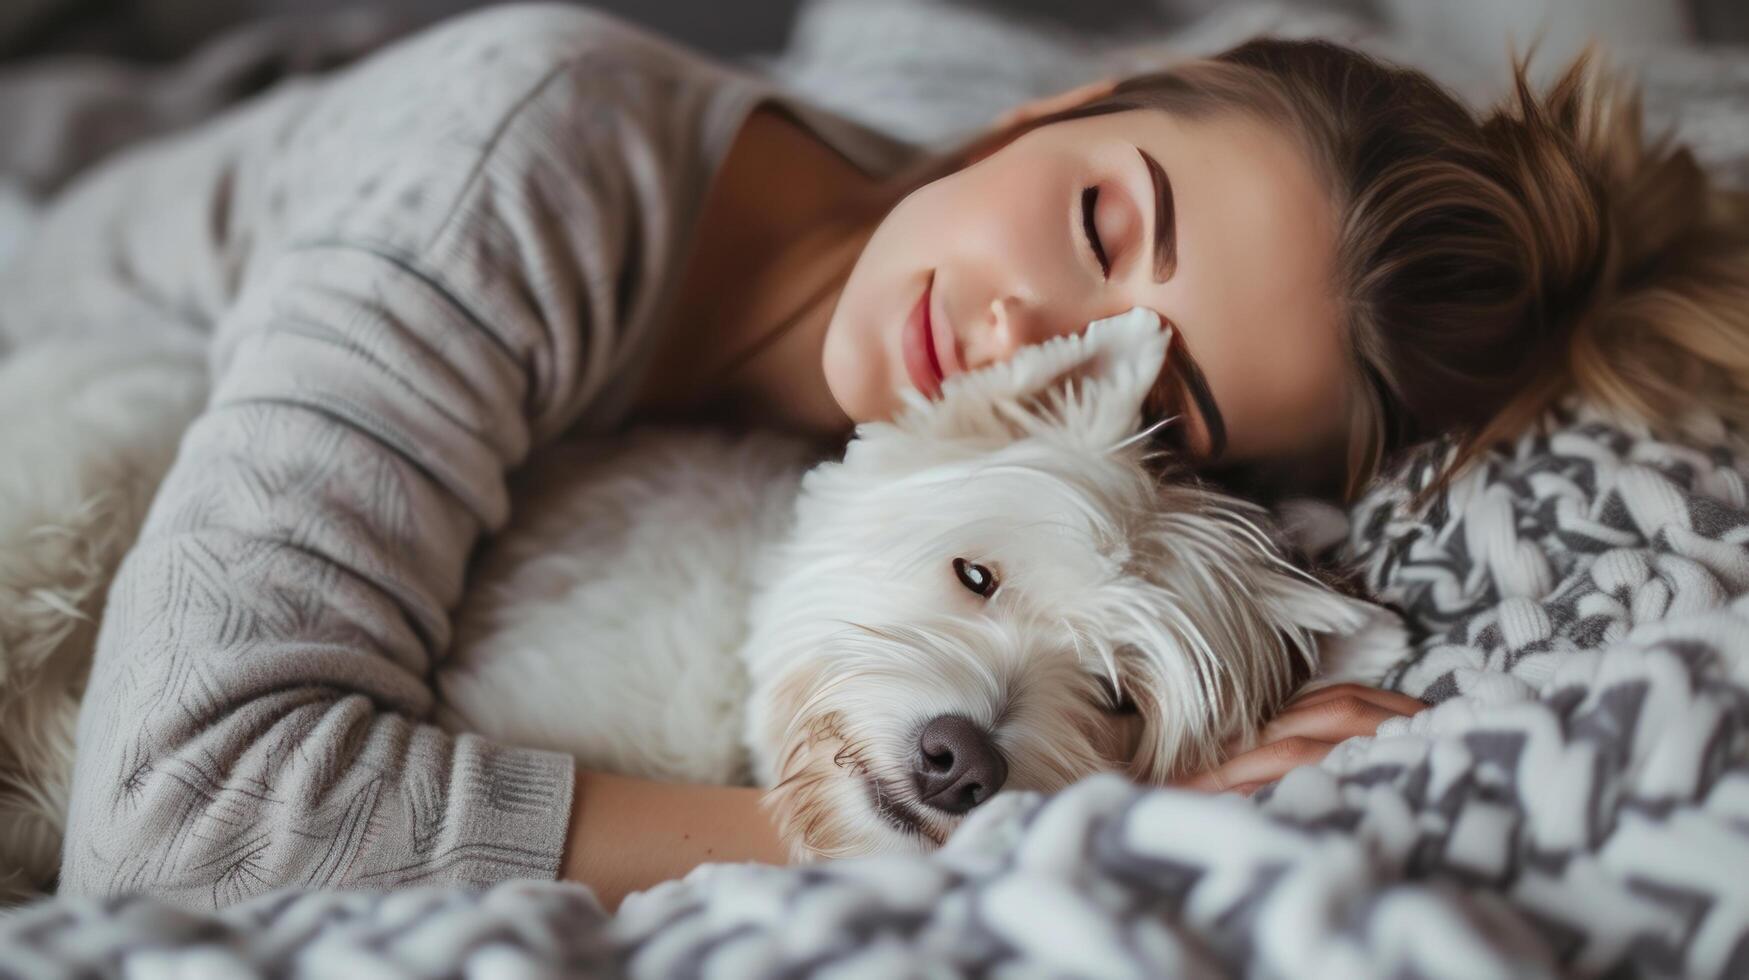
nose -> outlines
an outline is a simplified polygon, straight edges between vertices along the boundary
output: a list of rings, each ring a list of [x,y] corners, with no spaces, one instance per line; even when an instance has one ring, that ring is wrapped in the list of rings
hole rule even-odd
[[[979,805],[999,790],[1008,775],[1006,761],[983,728],[970,720],[956,715],[942,715],[928,721],[918,738],[918,750],[913,761],[914,778],[921,804],[951,814],[962,814]]]

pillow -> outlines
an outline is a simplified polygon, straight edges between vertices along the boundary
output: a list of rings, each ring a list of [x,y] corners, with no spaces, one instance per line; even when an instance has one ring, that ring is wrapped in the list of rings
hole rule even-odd
[[[986,126],[1001,111],[1030,98],[1064,90],[1097,76],[1093,43],[1066,30],[1054,30],[1042,22],[1005,18],[974,8],[908,0],[872,4],[864,0],[814,0],[799,10],[787,50],[777,56],[755,60],[787,85],[818,104],[915,144],[946,144]]]
[[[944,146],[980,130],[1004,110],[1032,98],[1060,92],[1090,80],[1156,70],[1184,58],[1210,55],[1254,36],[1327,37],[1353,44],[1383,36],[1377,24],[1337,10],[1268,0],[1223,4],[1182,27],[1160,26],[1116,35],[1077,32],[1050,21],[1013,17],[976,7],[919,0],[812,0],[799,10],[788,48],[781,54],[752,61],[816,103],[916,144]]]
[[[1673,48],[1634,52],[1619,59],[1622,66],[1636,73],[1643,90],[1648,127],[1655,133],[1668,129],[1678,140],[1691,146],[1698,160],[1724,183],[1749,191],[1749,47]]]
[[[981,8],[918,0],[812,0],[799,11],[788,50],[755,62],[819,104],[919,145],[946,145],[987,126],[1001,111],[1034,97],[1060,92],[1088,80],[1156,69],[1185,58],[1212,54],[1255,36],[1327,37],[1424,70],[1473,104],[1487,104],[1504,93],[1506,77],[1496,64],[1472,60],[1432,38],[1397,35],[1380,23],[1332,8],[1263,0],[1223,4],[1185,26],[1115,36],[1077,33],[1045,21],[1001,16]],[[1666,46],[1620,50],[1614,57],[1623,68],[1637,73],[1644,86],[1648,124],[1655,130],[1670,126],[1723,181],[1749,187],[1749,49]]]

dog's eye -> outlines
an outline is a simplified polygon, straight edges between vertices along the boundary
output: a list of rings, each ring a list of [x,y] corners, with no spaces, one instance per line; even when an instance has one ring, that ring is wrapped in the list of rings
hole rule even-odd
[[[1137,713],[1138,709],[1127,693],[1120,693],[1111,678],[1100,674],[1098,678],[1105,695],[1104,707],[1109,713],[1123,715],[1131,715]]]
[[[954,558],[953,567],[958,579],[968,590],[987,599],[996,590],[998,582],[995,576],[987,567],[970,562],[963,558]]]

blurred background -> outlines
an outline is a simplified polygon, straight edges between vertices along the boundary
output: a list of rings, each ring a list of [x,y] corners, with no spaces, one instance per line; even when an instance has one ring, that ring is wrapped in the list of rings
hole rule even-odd
[[[225,28],[266,17],[316,17],[371,7],[411,25],[482,5],[480,0],[39,0],[5,0],[0,5],[0,58],[14,59],[59,52],[103,53],[152,60],[180,58]],[[1497,56],[1509,35],[1524,40],[1543,30],[1553,42],[1568,42],[1587,35],[1636,41],[1681,40],[1723,43],[1749,42],[1749,3],[1744,0],[1304,0],[1290,6],[1317,7],[1391,22],[1483,56]],[[600,0],[593,4],[698,47],[726,55],[778,51],[787,43],[803,0]],[[1216,0],[982,0],[953,3],[1043,22],[1068,30],[1098,34],[1166,29],[1198,20],[1221,6],[1245,6]],[[857,0],[868,5],[916,0]]]
[[[920,144],[953,141],[987,124],[1006,107],[1095,78],[1119,75],[1222,49],[1258,34],[1329,37],[1420,68],[1476,103],[1501,94],[1510,52],[1536,44],[1535,70],[1545,77],[1589,40],[1597,41],[1644,85],[1649,124],[1671,128],[1725,179],[1749,185],[1749,0],[613,0],[592,3],[686,45],[776,76],[815,102]],[[435,20],[486,4],[478,0],[0,0],[0,259],[22,242],[34,212],[84,169],[122,147],[192,125],[291,77],[339,67]]]

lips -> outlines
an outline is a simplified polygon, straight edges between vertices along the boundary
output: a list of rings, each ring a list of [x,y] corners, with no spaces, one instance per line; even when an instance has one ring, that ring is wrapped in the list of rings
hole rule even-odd
[[[934,303],[936,296],[933,290],[933,275],[924,300],[928,317],[928,328],[934,354],[943,379],[960,373],[965,369],[960,362],[956,339],[951,322],[946,319]]]
[[[939,395],[945,374],[939,357],[930,309],[934,274],[907,319],[903,329],[902,350],[907,372],[914,387],[929,399]]]

